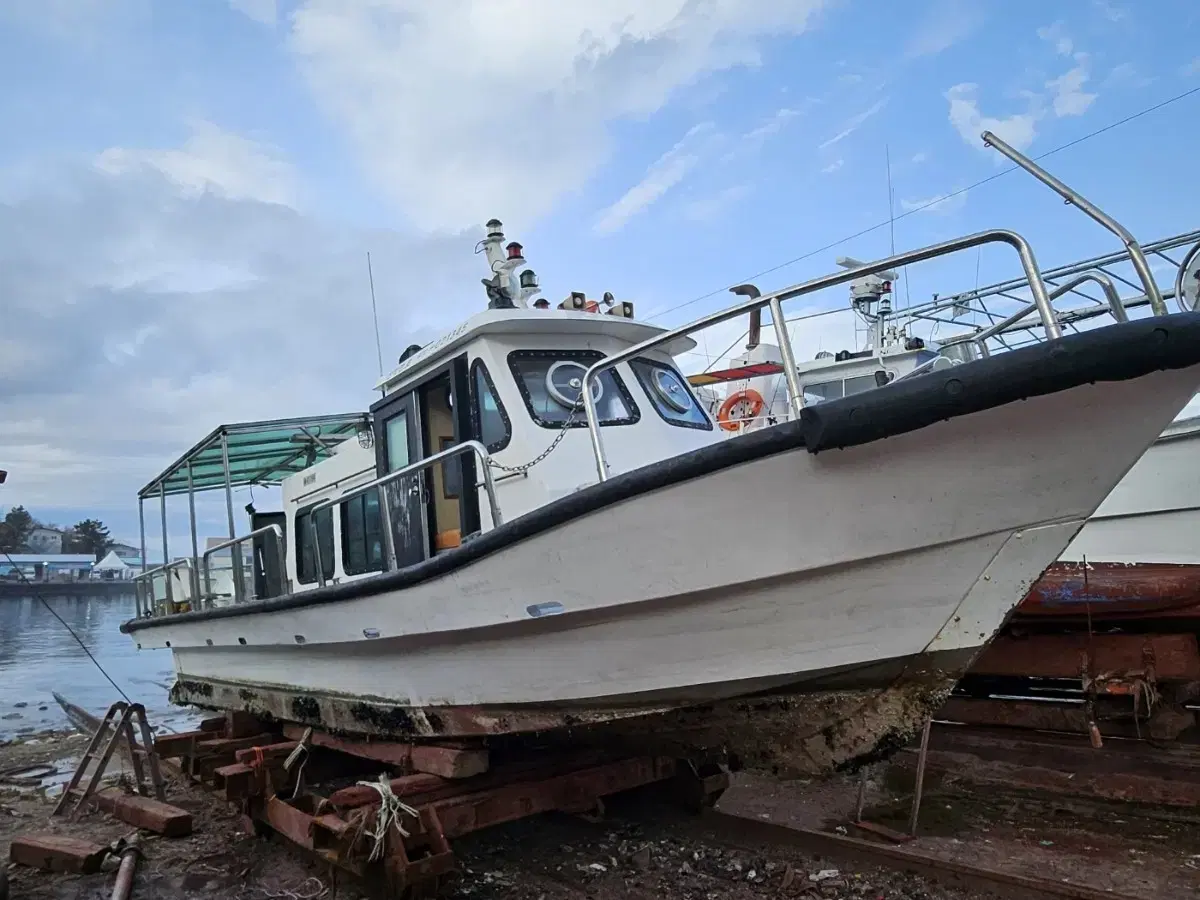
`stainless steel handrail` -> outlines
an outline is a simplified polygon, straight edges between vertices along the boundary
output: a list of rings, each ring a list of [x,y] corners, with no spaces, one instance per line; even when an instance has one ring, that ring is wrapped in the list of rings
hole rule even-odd
[[[210,598],[212,594],[210,558],[220,551],[238,546],[249,540],[270,533],[274,535],[281,577],[283,594],[290,593],[286,565],[286,555],[282,528],[275,524],[269,524],[254,530],[247,534],[230,539],[207,549],[202,556],[201,561],[204,577],[204,600]],[[245,582],[242,567],[233,563],[242,559],[240,553],[231,553],[231,567],[234,585],[234,604],[244,602]]]
[[[332,508],[406,476],[431,468],[451,457],[471,451],[478,457],[482,469],[483,483],[487,496],[493,529],[504,523],[496,496],[494,481],[489,464],[490,457],[486,448],[480,441],[467,440],[367,483],[345,491],[336,497],[312,507],[308,515],[309,527],[313,529],[314,545],[318,578],[321,586],[325,586],[325,581],[316,526],[316,513]],[[383,525],[384,548],[389,571],[395,569],[397,565],[391,522],[390,506],[385,492],[380,491],[380,508]]]
[[[1200,307],[1189,307],[1186,303],[1186,293],[1184,283],[1184,278],[1186,273],[1200,253],[1200,243],[1196,243],[1188,253],[1180,265],[1176,276],[1174,293],[1177,304],[1184,313]]]
[[[153,589],[153,578],[161,572],[164,576],[165,592],[164,599],[165,603],[173,607],[173,592],[170,579],[171,570],[191,564],[191,558],[183,558],[157,567],[138,574],[133,579],[135,590],[135,599],[138,606],[137,614],[140,618],[142,613],[139,582],[145,582],[149,587],[149,602],[145,612],[151,616],[155,615],[157,605]]]
[[[1118,236],[1129,252],[1131,262],[1143,285],[1154,315],[1167,315],[1168,311],[1141,246],[1129,231],[1109,215],[991,132],[985,130],[981,136],[985,145],[992,147],[1056,192],[1066,201]]]
[[[852,269],[842,270],[765,295],[708,315],[604,358],[592,365],[584,376],[581,388],[599,479],[605,481],[608,474],[596,405],[590,383],[603,372],[657,347],[698,330],[742,316],[766,306],[770,307],[789,393],[789,406],[796,417],[803,406],[794,355],[781,306],[783,301],[856,280],[864,276],[924,261],[935,257],[989,243],[1007,243],[1017,251],[1048,339],[1060,338],[1062,333],[1030,245],[1023,237],[1009,230],[998,229],[973,234],[899,254]]]
[[[1084,283],[1090,281],[1099,285],[1109,304],[1112,315],[1119,322],[1127,322],[1129,318],[1123,302],[1112,280],[1103,272],[1085,272],[1066,283],[1054,288],[1049,295],[1052,301],[1065,295]],[[970,338],[979,348],[982,356],[990,356],[991,352],[986,343],[988,339],[1004,331],[1031,313],[1037,308],[1035,304],[1029,303],[1010,316],[989,326]]]

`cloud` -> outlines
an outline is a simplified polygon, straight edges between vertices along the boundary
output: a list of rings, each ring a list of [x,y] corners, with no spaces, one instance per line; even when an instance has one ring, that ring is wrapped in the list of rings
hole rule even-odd
[[[741,156],[750,155],[759,151],[767,141],[779,133],[790,120],[801,115],[803,110],[791,108],[781,108],[764,123],[743,134],[735,147],[723,156],[722,161],[727,162]],[[805,108],[814,105],[817,101],[810,99],[805,103]]]
[[[1069,56],[1073,53],[1074,45],[1072,39],[1064,33],[1061,23],[1056,23],[1052,25],[1039,28],[1037,34],[1039,38],[1053,45],[1058,55]]]
[[[715,221],[731,207],[746,196],[751,189],[749,184],[737,184],[699,198],[689,200],[683,207],[683,216],[691,221],[708,224]]]
[[[24,503],[40,516],[61,519],[77,509],[111,522],[114,534],[127,540],[136,535],[136,489],[219,423],[365,409],[372,401],[377,370],[363,251],[372,249],[383,346],[390,360],[408,343],[423,343],[485,303],[471,251],[481,232],[426,237],[334,227],[246,189],[258,164],[250,153],[246,171],[233,171],[229,155],[198,161],[192,151],[123,151],[103,155],[110,165],[45,163],[41,177],[0,184],[0,296],[5,297],[5,342],[0,350],[0,456],[9,472],[4,503]],[[418,304],[407,289],[407,273],[419,270],[434,304]],[[206,524],[209,533],[224,533],[223,509]],[[206,144],[219,151],[229,143]],[[183,153],[189,165],[175,166]]]
[[[1057,78],[1047,82],[1046,87],[1050,91],[1053,111],[1057,117],[1078,116],[1083,115],[1097,98],[1097,94],[1083,91],[1083,86],[1090,79],[1085,63],[1082,63]]]
[[[858,130],[864,123],[883,109],[887,102],[887,97],[878,101],[866,110],[852,117],[845,122],[839,132],[819,145],[817,150],[824,150],[840,142]]]
[[[613,204],[601,213],[594,227],[594,231],[599,234],[608,234],[623,228],[631,218],[642,213],[682,181],[701,159],[703,141],[716,133],[712,123],[702,123],[693,127],[670,149],[649,166],[643,178]]]
[[[822,174],[831,174],[840,170],[844,165],[844,159],[838,158],[821,169]]]
[[[969,0],[940,0],[930,6],[927,12],[907,41],[903,56],[909,59],[935,55],[942,52],[970,36],[982,25],[985,15],[980,5]]]
[[[983,147],[980,136],[983,131],[991,131],[1018,150],[1027,149],[1036,137],[1036,124],[1041,115],[1035,110],[1000,118],[985,116],[979,110],[977,99],[978,85],[971,83],[962,83],[952,87],[944,94],[949,103],[949,120],[965,142],[974,147]]]
[[[946,215],[958,212],[965,208],[967,197],[966,193],[951,192],[947,194],[939,194],[928,198],[912,200],[902,199],[899,203],[905,212],[920,212],[933,214]]]
[[[928,154],[924,150],[913,155],[910,161],[912,164],[917,165],[924,163],[928,160]]]
[[[482,221],[500,209],[507,220],[526,222],[551,211],[561,196],[580,187],[608,157],[610,146],[609,125],[617,120],[646,117],[660,109],[674,94],[714,73],[761,63],[759,45],[771,37],[801,35],[827,0],[725,0],[719,3],[696,3],[691,0],[615,0],[605,3],[565,3],[560,0],[530,0],[520,5],[483,0],[374,0],[370,4],[338,0],[308,0],[293,14],[290,44],[319,104],[345,130],[369,171],[421,230],[456,229]]]
[[[1123,9],[1116,6],[1104,0],[1093,0],[1093,5],[1101,15],[1111,23],[1118,23],[1127,18],[1127,12]]]
[[[270,26],[276,25],[278,20],[278,13],[277,0],[228,0],[231,8],[259,23]]]
[[[213,190],[232,200],[244,199],[295,206],[297,199],[296,176],[292,166],[284,160],[277,149],[229,132],[207,121],[197,120],[191,123],[191,134],[182,148],[167,150],[133,150],[122,148],[111,148],[103,152],[96,161],[97,167],[110,174],[120,174],[147,167],[158,171],[190,196]]]
[[[1132,63],[1122,63],[1113,68],[1103,82],[1103,87],[1121,87],[1142,88],[1148,86],[1154,82],[1155,78],[1141,74]],[[1200,70],[1200,61],[1198,61],[1198,70]]]
[[[1197,57],[1189,63],[1183,66],[1180,71],[1181,75],[1186,77],[1189,76],[1200,75],[1200,57]]]
[[[118,33],[120,27],[139,18],[144,19],[150,16],[149,0],[0,0],[0,22],[6,21],[39,35],[95,49],[103,48],[111,53],[114,47],[104,45]]]

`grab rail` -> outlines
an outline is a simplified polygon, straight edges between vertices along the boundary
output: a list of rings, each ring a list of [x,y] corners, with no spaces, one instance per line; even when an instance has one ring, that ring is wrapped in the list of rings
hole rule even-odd
[[[191,557],[177,560],[140,573],[133,578],[135,592],[136,614],[139,618],[144,614],[151,616],[155,615],[157,604],[153,588],[153,578],[161,572],[164,576],[165,587],[164,602],[172,608],[174,604],[170,575],[171,570],[191,564]],[[139,582],[143,582],[149,589],[148,603],[143,607]]]
[[[1056,192],[1069,204],[1074,206],[1113,233],[1123,242],[1129,253],[1131,262],[1142,283],[1154,315],[1161,316],[1169,314],[1167,308],[1142,248],[1130,232],[1114,219],[1071,188],[991,132],[986,130],[980,135],[985,145],[993,148]]]
[[[1109,304],[1113,317],[1119,322],[1126,322],[1130,319],[1113,281],[1103,272],[1085,272],[1050,292],[1049,296],[1052,301],[1068,293],[1089,280],[1099,285]],[[989,326],[970,338],[979,348],[983,356],[990,356],[991,352],[986,344],[987,339],[1001,333],[1031,313],[1037,308],[1035,304],[1029,303],[1010,316]]]
[[[1177,273],[1174,292],[1176,301],[1182,312],[1189,312],[1195,308],[1200,309],[1200,305],[1194,307],[1188,306],[1185,282],[1186,275],[1200,254],[1200,243],[1196,243],[1188,253],[1180,265]]]
[[[480,441],[467,440],[367,483],[348,490],[336,497],[312,507],[309,512],[308,523],[313,531],[316,567],[320,585],[325,586],[324,570],[321,558],[320,543],[316,530],[316,513],[339,505],[399,479],[427,469],[452,457],[471,451],[480,459],[483,476],[483,485],[487,494],[493,528],[504,523],[496,496],[494,481],[489,464],[490,457],[486,448]],[[383,525],[384,550],[388,569],[395,570],[397,563],[391,520],[391,511],[386,492],[380,490],[379,495],[381,517]]]
[[[247,534],[230,539],[207,549],[202,556],[202,565],[204,577],[204,599],[208,600],[212,595],[210,558],[220,551],[238,546],[249,540],[271,533],[275,536],[275,544],[277,553],[283,593],[290,593],[286,565],[286,555],[282,528],[275,524],[268,524],[252,531]],[[237,555],[231,551],[231,567],[233,571],[234,604],[244,602],[245,584],[244,574],[240,578],[241,567],[233,564]]]
[[[1048,339],[1059,339],[1062,333],[1031,247],[1023,237],[1012,231],[998,229],[973,234],[896,255],[855,268],[837,272],[752,299],[698,319],[691,323],[663,333],[596,362],[585,372],[581,389],[599,480],[608,480],[608,468],[603,446],[596,403],[591,390],[591,383],[603,372],[659,346],[694,332],[770,306],[789,394],[789,405],[794,416],[798,416],[803,404],[793,350],[782,311],[783,301],[860,279],[864,276],[904,266],[988,243],[1007,243],[1017,251]]]

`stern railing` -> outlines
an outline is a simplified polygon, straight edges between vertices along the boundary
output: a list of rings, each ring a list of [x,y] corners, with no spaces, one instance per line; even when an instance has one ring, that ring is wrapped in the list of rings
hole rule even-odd
[[[286,558],[283,530],[279,525],[269,524],[254,530],[247,534],[230,539],[207,549],[202,556],[202,563],[204,591],[203,598],[206,603],[214,599],[212,588],[212,557],[223,550],[230,549],[233,590],[233,602],[237,604],[245,601],[245,583],[244,566],[234,564],[242,559],[240,547],[244,543],[269,534],[273,535],[281,581],[281,591],[283,595],[290,594],[290,583],[287,577]]]

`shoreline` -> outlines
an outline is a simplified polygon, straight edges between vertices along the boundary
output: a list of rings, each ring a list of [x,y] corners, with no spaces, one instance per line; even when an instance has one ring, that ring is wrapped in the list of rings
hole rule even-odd
[[[134,596],[135,590],[132,582],[124,581],[35,582],[4,581],[0,583],[0,599],[31,597],[107,597]]]

